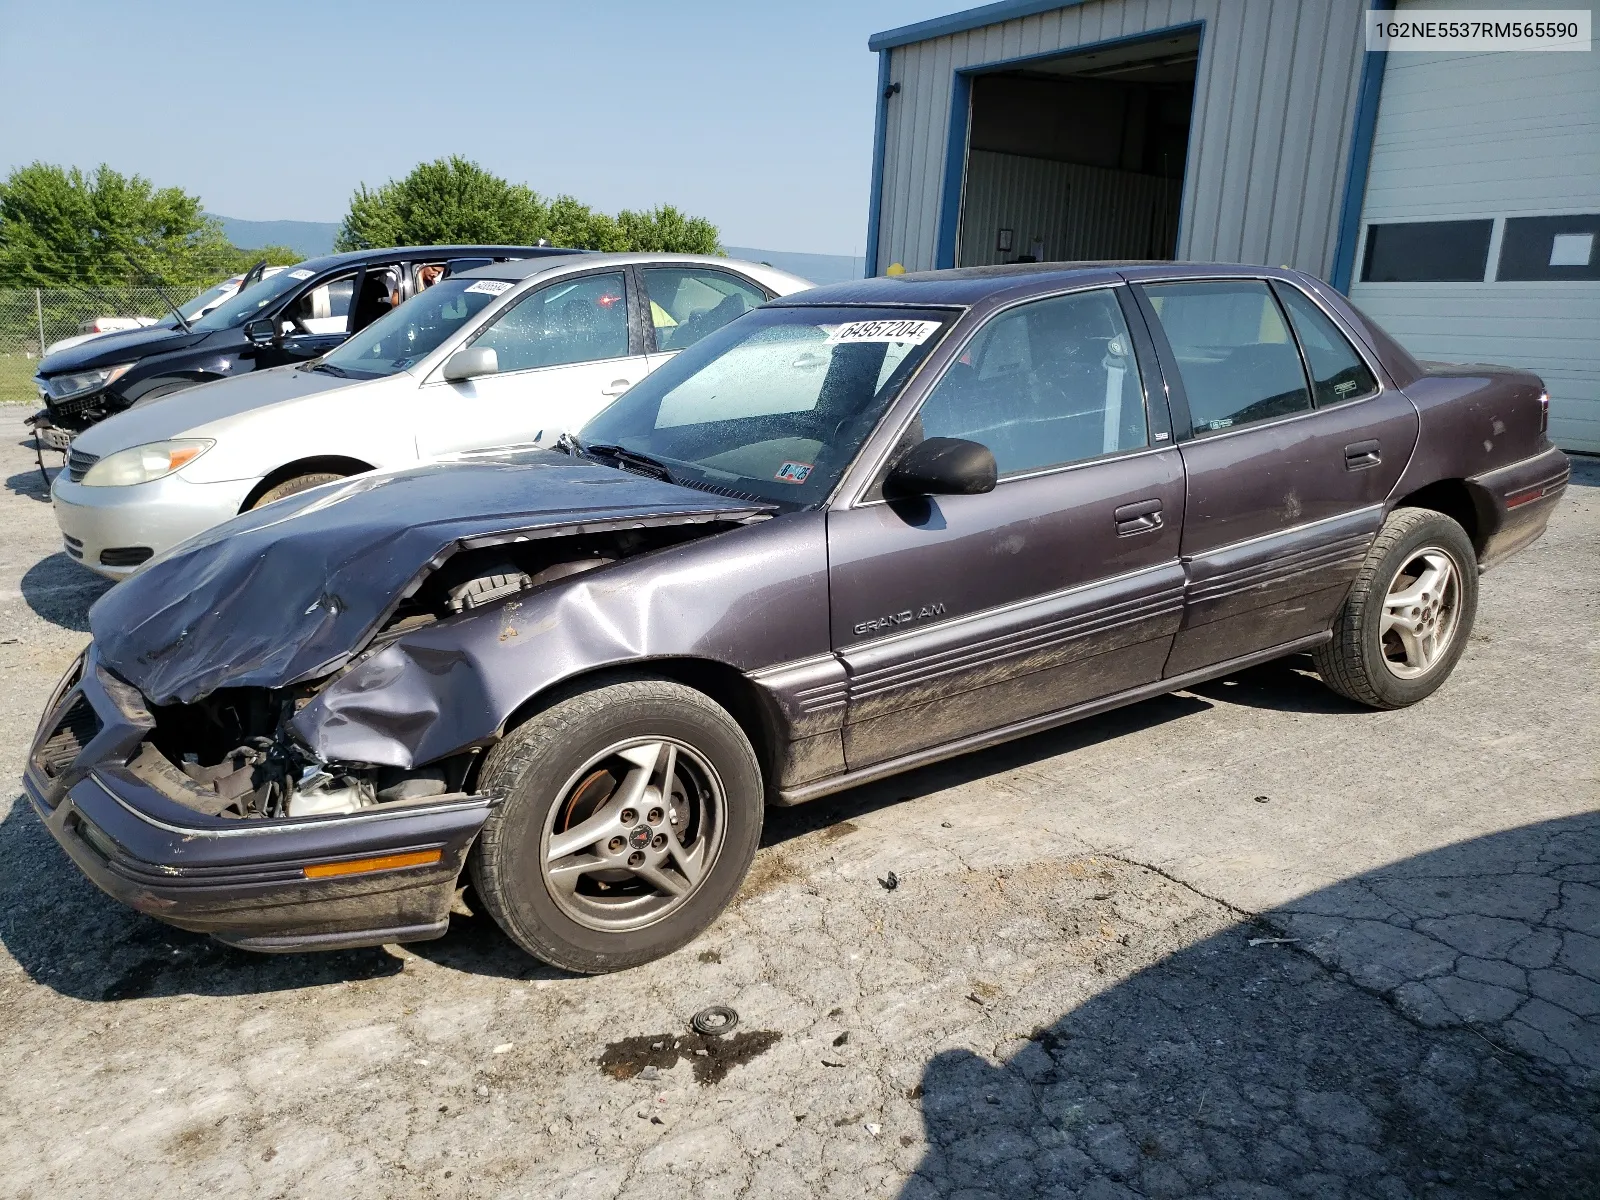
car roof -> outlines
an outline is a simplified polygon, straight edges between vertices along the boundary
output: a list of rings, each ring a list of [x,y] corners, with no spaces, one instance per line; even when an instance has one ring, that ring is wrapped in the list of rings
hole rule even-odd
[[[640,252],[622,253],[585,253],[581,265],[585,269],[606,266],[637,264],[659,265],[680,263],[686,265],[717,267],[727,267],[747,261],[714,255]],[[518,281],[553,270],[576,265],[569,262],[552,262],[535,259],[490,264],[458,273],[454,278],[482,278],[506,281]]]
[[[898,305],[967,306],[1002,292],[1020,292],[1113,282],[1135,274],[1142,279],[1169,277],[1290,277],[1292,271],[1250,265],[1149,260],[1097,261],[1011,264],[960,268],[882,276],[825,285],[771,302],[783,305]]]
[[[308,259],[295,265],[299,268],[318,272],[335,267],[387,259],[409,257],[442,258],[513,254],[530,257],[563,256],[586,253],[577,249],[548,246],[516,246],[485,244],[383,247],[337,253]]]

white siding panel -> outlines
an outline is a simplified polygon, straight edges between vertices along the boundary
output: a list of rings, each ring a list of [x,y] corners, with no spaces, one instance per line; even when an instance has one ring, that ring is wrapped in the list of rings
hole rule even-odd
[[[1204,21],[1178,248],[1179,258],[1289,264],[1325,276],[1331,265],[1337,210],[1348,157],[1350,118],[1361,67],[1360,17],[1367,0],[1090,0],[1086,3],[893,49],[889,77],[903,89],[888,102],[878,256],[880,271],[897,261],[909,269],[931,269],[936,260],[954,72],[1029,54],[1047,53],[1199,20]]]
[[[1600,55],[1487,53],[1404,54],[1388,57],[1362,223],[1600,212]],[[1419,357],[1448,361],[1493,362],[1529,368],[1543,377],[1551,393],[1551,438],[1568,449],[1600,452],[1600,281],[1521,282],[1508,283],[1353,284],[1351,298]],[[1441,5],[1400,1],[1402,11]],[[1497,252],[1501,225],[1497,222],[1491,257]]]

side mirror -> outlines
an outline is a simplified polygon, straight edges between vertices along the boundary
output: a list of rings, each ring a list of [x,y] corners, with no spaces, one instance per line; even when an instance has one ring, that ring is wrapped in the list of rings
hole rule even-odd
[[[269,317],[247,322],[243,327],[243,332],[246,339],[252,346],[263,347],[275,344],[279,338],[277,322]]]
[[[906,452],[891,468],[884,482],[884,496],[889,499],[936,495],[973,495],[993,491],[997,480],[997,465],[992,452],[985,445],[965,439],[941,437],[929,437]]]
[[[443,379],[450,382],[462,382],[478,377],[498,373],[499,369],[496,350],[486,347],[470,347],[456,352],[445,363],[442,370]]]

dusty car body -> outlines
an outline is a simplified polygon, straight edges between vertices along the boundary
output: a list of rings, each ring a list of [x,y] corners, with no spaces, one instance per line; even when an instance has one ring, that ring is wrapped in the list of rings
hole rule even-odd
[[[835,285],[773,302],[712,336],[596,418],[566,453],[538,450],[364,476],[297,496],[208,531],[107,594],[90,614],[95,642],[52,699],[30,754],[26,783],[34,808],[82,869],[109,893],[156,917],[258,950],[345,946],[439,936],[468,853],[514,863],[512,834],[494,826],[527,789],[507,786],[506,746],[565,705],[643,677],[732,716],[760,767],[753,803],[791,804],[1308,649],[1333,687],[1381,708],[1414,702],[1443,682],[1469,632],[1478,573],[1539,536],[1567,479],[1566,459],[1546,440],[1543,385],[1525,371],[1420,364],[1323,284],[1293,271],[1185,264],[980,268]],[[742,482],[598,440],[622,427],[625,409],[668,399],[785,322],[813,322],[833,356],[815,408],[832,428],[828,386],[852,339],[877,348],[880,406],[840,442],[839,461],[795,461],[794,435],[752,444],[777,457]],[[555,852],[595,834],[604,804],[525,835],[551,866],[616,882],[631,862],[649,880],[683,847],[644,818],[679,810],[622,799],[619,834],[580,862]],[[621,951],[548,949],[508,900],[490,909],[526,948],[574,969],[610,969],[672,950],[716,913],[651,942],[648,921],[590,925]],[[1059,310],[1100,321],[1086,349],[1020,340],[1012,323]],[[672,732],[619,790],[676,798],[673,755],[695,751],[692,735]],[[1262,399],[1221,417],[1215,403],[1258,386]],[[505,875],[487,867],[473,875],[482,890]],[[655,428],[686,438],[657,408]],[[798,373],[817,363],[783,349]],[[1026,390],[1060,377],[1064,391]]]

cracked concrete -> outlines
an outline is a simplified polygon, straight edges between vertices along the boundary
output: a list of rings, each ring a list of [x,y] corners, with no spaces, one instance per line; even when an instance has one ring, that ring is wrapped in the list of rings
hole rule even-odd
[[[1397,714],[1360,712],[1324,691],[1301,663],[1284,663],[769,818],[765,847],[738,903],[706,936],[669,960],[604,980],[568,978],[518,956],[486,919],[460,916],[445,939],[412,947],[273,959],[227,950],[117,907],[76,875],[18,798],[0,822],[0,1105],[0,1173],[7,1195],[711,1196],[1588,1196],[1600,1177],[1600,910],[1600,706],[1593,680],[1600,626],[1592,569],[1600,557],[1600,468],[1584,463],[1547,539],[1485,578],[1478,630],[1456,677],[1430,702]],[[44,695],[84,639],[83,612],[103,586],[62,557],[12,409],[0,417],[0,772],[13,781]],[[607,1045],[686,1032],[690,1013],[730,1003],[767,1047],[701,1084],[691,1053],[623,1079],[601,1069]]]

